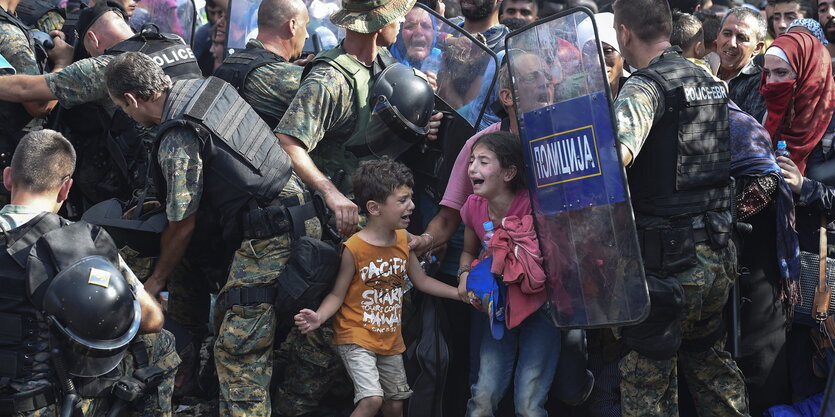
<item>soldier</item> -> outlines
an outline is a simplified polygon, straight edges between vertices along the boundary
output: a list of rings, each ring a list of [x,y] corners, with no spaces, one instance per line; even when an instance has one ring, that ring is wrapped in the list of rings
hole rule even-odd
[[[5,57],[18,74],[25,74],[34,76],[41,75],[44,69],[36,53],[36,45],[30,34],[29,28],[14,14],[19,0],[1,0],[0,5],[0,55]],[[21,130],[34,118],[44,118],[49,113],[56,103],[52,99],[22,100],[15,103],[8,102],[6,98],[0,98],[0,117],[3,121],[0,131],[0,165],[7,166],[15,145],[22,135]],[[71,63],[72,48],[59,38],[55,38],[55,46],[50,52],[54,65],[53,72],[59,71]]]
[[[11,203],[0,210],[0,226],[3,230],[3,274],[4,296],[0,306],[8,330],[0,339],[0,354],[4,359],[0,365],[0,414],[15,416],[55,416],[66,403],[59,393],[66,396],[72,393],[59,387],[65,377],[56,366],[61,361],[75,382],[75,394],[86,397],[82,405],[86,416],[105,416],[111,386],[120,378],[135,378],[147,384],[143,415],[171,415],[171,397],[174,375],[179,361],[171,334],[161,330],[164,318],[160,306],[154,302],[118,255],[111,239],[98,227],[83,223],[70,224],[55,214],[65,200],[73,181],[71,177],[75,164],[75,153],[70,143],[57,132],[42,129],[22,138],[9,167],[4,169],[3,181],[12,194]],[[81,336],[67,340],[66,328]],[[50,349],[60,347],[63,355],[50,354]],[[73,251],[66,251],[67,239],[72,239]],[[89,342],[90,337],[98,337],[97,343]]]
[[[245,49],[236,51],[225,60],[223,65],[215,70],[214,75],[236,87],[241,95],[273,130],[277,125],[297,91],[303,68],[290,62],[300,57],[304,43],[308,36],[306,28],[309,19],[306,7],[301,0],[264,0],[258,10],[258,36],[248,41]]]
[[[617,0],[614,4],[614,23],[624,59],[638,69],[625,83],[614,105],[622,159],[627,168],[630,193],[651,295],[663,294],[667,299],[653,299],[649,319],[640,325],[623,328],[625,344],[632,349],[620,362],[622,407],[624,416],[678,416],[676,371],[681,370],[689,384],[699,415],[743,416],[749,414],[743,375],[729,353],[724,350],[723,308],[736,275],[736,253],[731,237],[731,192],[727,89],[701,69],[682,57],[679,49],[670,47],[671,13],[666,0]],[[667,311],[660,310],[673,302],[675,296],[681,303]],[[685,157],[690,167],[685,172],[678,168]],[[685,94],[674,94],[682,88]]]
[[[220,384],[220,414],[226,416],[270,416],[269,388],[273,365],[273,342],[276,320],[273,307],[276,280],[290,257],[290,242],[309,242],[319,238],[319,221],[309,195],[300,180],[294,175],[290,159],[275,140],[269,128],[228,83],[214,77],[203,80],[181,80],[173,83],[148,56],[140,53],[125,53],[113,59],[106,69],[106,84],[112,99],[127,114],[145,126],[160,125],[154,148],[154,168],[159,184],[166,184],[165,203],[169,224],[162,238],[162,250],[158,265],[177,265],[193,232],[198,207],[220,219],[223,229],[212,237],[227,242],[234,253],[227,283],[218,295],[216,319],[220,324],[214,350]],[[325,262],[317,259],[307,259],[313,265]]]
[[[112,121],[120,118],[109,106],[107,93],[103,81],[104,67],[115,55],[127,50],[138,50],[153,55],[155,60],[171,76],[177,78],[199,77],[200,73],[192,51],[179,37],[150,32],[134,35],[126,21],[122,9],[116,4],[103,2],[82,12],[78,22],[78,35],[83,47],[75,50],[76,55],[89,53],[92,58],[80,60],[60,71],[43,76],[27,75],[17,75],[0,79],[0,100],[16,102],[58,100],[63,108],[69,109],[83,104],[94,103],[98,105],[95,111],[88,109],[74,121],[70,116],[64,118],[71,126],[81,146],[88,146],[98,149],[111,149],[112,165],[98,157],[81,164],[80,176],[85,197],[93,203],[117,196],[129,198],[133,190],[144,188],[145,182],[144,158],[141,151],[142,137],[121,137],[122,133],[126,134],[133,133],[135,123],[119,124]],[[113,132],[112,137],[118,139],[115,149],[106,136],[108,128]],[[109,169],[99,169],[103,163]],[[123,167],[119,158],[126,159]]]

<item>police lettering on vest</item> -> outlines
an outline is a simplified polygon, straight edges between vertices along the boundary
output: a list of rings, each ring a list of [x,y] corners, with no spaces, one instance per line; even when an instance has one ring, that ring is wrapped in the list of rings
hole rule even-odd
[[[730,147],[728,123],[728,95],[725,85],[709,76],[705,71],[680,55],[680,49],[676,47],[667,50],[647,67],[636,72],[632,76],[648,78],[655,82],[664,98],[664,114],[653,127],[640,154],[628,171],[628,180],[633,205],[636,215],[667,217],[681,215],[693,215],[715,210],[724,210],[730,207],[731,190],[730,165]]]

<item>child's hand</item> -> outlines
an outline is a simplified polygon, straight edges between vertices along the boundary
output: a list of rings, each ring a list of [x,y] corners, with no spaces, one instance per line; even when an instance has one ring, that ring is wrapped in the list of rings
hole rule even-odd
[[[298,314],[294,316],[294,321],[296,326],[298,327],[302,334],[308,333],[320,327],[321,323],[319,314],[313,310],[307,309],[302,309]]]
[[[470,304],[468,293],[467,295],[467,279],[469,272],[465,272],[461,274],[458,287],[458,294],[461,301]]]

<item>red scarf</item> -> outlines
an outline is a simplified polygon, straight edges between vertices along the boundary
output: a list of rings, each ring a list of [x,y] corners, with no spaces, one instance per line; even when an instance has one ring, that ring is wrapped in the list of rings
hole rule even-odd
[[[781,140],[785,141],[791,157],[801,172],[805,174],[806,161],[813,148],[819,143],[831,120],[835,106],[835,84],[832,77],[830,54],[817,38],[805,32],[792,32],[779,35],[771,45],[782,48],[789,60],[789,64],[797,74],[797,80],[770,84],[766,84],[765,72],[762,73],[760,92],[765,100],[768,113],[764,125],[771,136],[774,145]]]

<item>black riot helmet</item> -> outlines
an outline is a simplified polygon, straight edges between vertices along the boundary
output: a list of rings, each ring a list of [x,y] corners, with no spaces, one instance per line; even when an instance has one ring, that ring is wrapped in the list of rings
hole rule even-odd
[[[53,336],[57,340],[65,359],[68,371],[71,375],[83,377],[94,377],[102,375],[114,369],[122,359],[131,341],[137,334],[141,318],[141,309],[133,289],[117,268],[102,256],[87,256],[60,271],[49,284],[44,294],[43,309],[50,322]]]
[[[400,63],[395,63],[389,65],[377,75],[370,93],[370,104],[372,111],[367,131],[366,142],[372,153],[379,157],[386,155],[395,158],[423,139],[429,130],[429,123],[434,107],[434,92],[425,78],[414,69]]]

